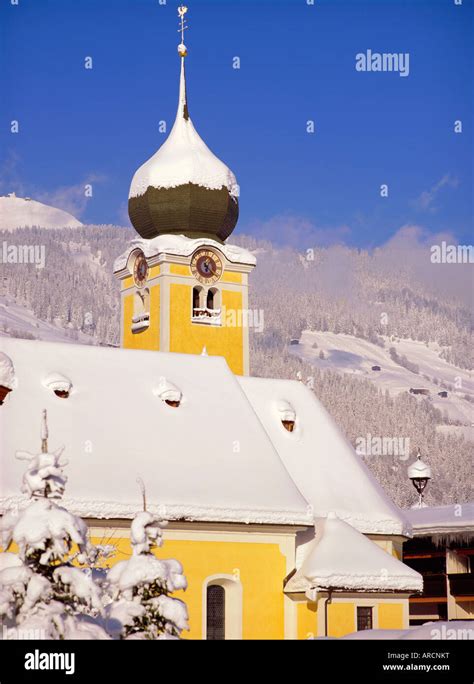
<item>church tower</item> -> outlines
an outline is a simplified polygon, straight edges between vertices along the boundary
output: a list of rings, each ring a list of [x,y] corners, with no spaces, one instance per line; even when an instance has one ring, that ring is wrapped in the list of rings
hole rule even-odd
[[[224,356],[235,374],[248,374],[248,275],[255,266],[255,257],[246,250],[226,243],[237,222],[239,210],[237,181],[231,170],[212,153],[195,129],[189,114],[186,91],[185,60],[187,53],[184,38],[186,7],[179,7],[181,42],[178,49],[181,64],[178,109],[173,127],[167,139],[154,155],[137,170],[132,180],[129,196],[129,217],[140,238],[132,241],[126,253],[117,259],[114,270],[121,283],[121,346],[129,348]]]

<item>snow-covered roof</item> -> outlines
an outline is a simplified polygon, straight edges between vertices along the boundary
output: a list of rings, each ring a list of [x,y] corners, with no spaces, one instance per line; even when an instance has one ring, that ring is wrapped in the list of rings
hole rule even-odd
[[[239,377],[239,381],[291,476],[306,499],[312,506],[314,518],[325,517],[331,511],[363,533],[410,535],[410,526],[404,514],[388,497],[310,389],[299,381]],[[294,432],[289,432],[282,426],[280,408],[286,401],[296,413]]]
[[[456,504],[432,507],[413,508],[405,511],[405,513],[412,525],[414,536],[422,536],[439,535],[455,533],[464,533],[474,535],[474,503],[465,503],[461,504]]]
[[[143,164],[136,172],[132,180],[129,197],[135,197],[143,195],[150,186],[154,188],[170,188],[192,183],[207,189],[215,190],[223,187],[227,188],[231,196],[236,198],[239,193],[237,181],[231,170],[212,153],[195,129],[187,110],[184,65],[183,57],[181,63],[180,86],[178,109],[175,122],[167,139],[154,155]]]
[[[72,216],[70,213],[28,198],[16,197],[13,192],[10,196],[0,196],[0,230],[11,230],[20,227],[30,227],[34,226],[48,228],[61,228],[65,227],[74,228],[81,227],[83,224]]]
[[[149,239],[138,238],[131,241],[126,251],[115,260],[114,265],[114,272],[120,271],[126,267],[129,256],[131,252],[137,249],[141,250],[147,258],[157,257],[161,254],[165,254],[184,257],[190,256],[197,249],[203,246],[209,247],[213,247],[223,253],[227,260],[234,264],[242,264],[255,266],[256,262],[256,257],[250,252],[244,248],[235,245],[223,244],[213,240],[208,237],[193,239],[184,235],[172,234],[165,234]]]
[[[303,564],[286,585],[285,591],[290,592],[305,591],[312,588],[321,589],[380,591],[421,591],[423,586],[422,576],[388,553],[353,527],[339,518],[332,512],[324,519],[315,521],[315,538],[309,547]]]
[[[313,524],[307,504],[289,475],[251,406],[222,357],[119,349],[0,338],[0,347],[14,363],[17,384],[0,409],[2,472],[0,488],[0,509],[19,502],[24,465],[14,457],[18,450],[36,453],[39,447],[42,409],[48,410],[49,448],[65,447],[67,484],[64,505],[75,514],[88,517],[131,518],[142,506],[142,494],[137,479],[141,478],[145,484],[148,511],[173,519],[181,519],[280,524]],[[165,378],[183,393],[179,407],[171,407],[155,393],[160,378]],[[44,380],[53,374],[60,374],[72,382],[69,398],[59,398]]]

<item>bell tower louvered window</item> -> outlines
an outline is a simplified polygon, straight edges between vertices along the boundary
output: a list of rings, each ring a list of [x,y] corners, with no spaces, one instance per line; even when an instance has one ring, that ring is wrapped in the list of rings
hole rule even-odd
[[[207,640],[225,640],[225,588],[219,585],[209,585],[207,588],[207,604],[206,609],[207,627],[206,632],[207,636]]]

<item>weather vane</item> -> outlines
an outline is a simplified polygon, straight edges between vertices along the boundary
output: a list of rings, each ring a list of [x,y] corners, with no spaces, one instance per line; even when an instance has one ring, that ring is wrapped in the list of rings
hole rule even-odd
[[[178,8],[178,14],[180,18],[180,27],[178,30],[179,33],[181,33],[181,42],[178,48],[178,52],[181,57],[185,57],[187,54],[187,49],[184,43],[184,31],[188,29],[185,18],[185,15],[189,9],[185,6],[181,4]]]

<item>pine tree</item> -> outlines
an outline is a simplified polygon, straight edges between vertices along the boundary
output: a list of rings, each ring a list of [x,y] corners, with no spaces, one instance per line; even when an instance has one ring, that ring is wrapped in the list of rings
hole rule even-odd
[[[29,496],[30,503],[21,510],[10,510],[2,520],[2,545],[5,550],[0,556],[0,616],[5,627],[16,631],[19,638],[31,637],[55,639],[81,638],[110,639],[100,623],[103,607],[101,588],[92,577],[89,569],[97,562],[102,549],[89,543],[87,527],[83,520],[75,516],[54,501],[62,497],[67,479],[62,472],[67,461],[62,460],[63,447],[53,452],[48,452],[48,430],[45,410],[43,414],[40,454],[18,452],[16,457],[28,463],[23,479],[22,491]],[[18,554],[9,551],[14,543],[18,548]]]
[[[162,545],[162,529],[168,524],[145,510],[135,516],[131,526],[131,535],[132,555],[130,559],[119,562],[108,572],[108,581],[113,601],[107,608],[108,619],[107,628],[111,633],[116,632],[116,637],[128,639],[163,639],[178,638],[184,629],[188,629],[188,615],[185,603],[178,599],[171,597],[168,593],[187,588],[187,583],[181,564],[174,559],[161,560],[151,552],[157,547]]]

